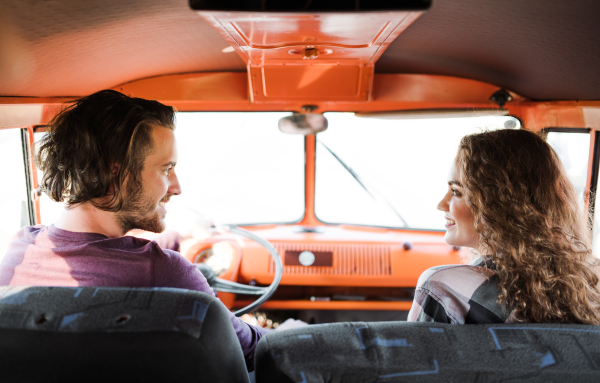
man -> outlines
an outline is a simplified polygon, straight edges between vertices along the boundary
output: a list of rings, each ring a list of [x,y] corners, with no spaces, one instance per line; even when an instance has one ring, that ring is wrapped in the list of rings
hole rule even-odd
[[[123,235],[133,228],[159,233],[165,229],[166,204],[171,197],[182,193],[176,174],[177,151],[174,133],[174,109],[154,101],[128,97],[116,91],[105,90],[78,100],[66,107],[50,122],[48,133],[40,144],[36,160],[38,166],[44,173],[40,186],[53,200],[64,202],[66,208],[54,224],[49,226],[24,227],[13,239],[0,267],[0,285],[92,286],[133,287],[171,287],[198,290],[214,295],[205,278],[191,263],[175,251],[161,249],[156,242]],[[249,372],[253,370],[254,348],[265,330],[248,325],[232,314],[231,321],[240,341]]]

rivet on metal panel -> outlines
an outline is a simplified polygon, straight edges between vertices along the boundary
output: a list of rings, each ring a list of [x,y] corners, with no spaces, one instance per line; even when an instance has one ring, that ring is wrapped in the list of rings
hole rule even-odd
[[[306,47],[303,52],[303,59],[313,59],[317,58],[319,54],[318,53],[317,49],[314,47]]]

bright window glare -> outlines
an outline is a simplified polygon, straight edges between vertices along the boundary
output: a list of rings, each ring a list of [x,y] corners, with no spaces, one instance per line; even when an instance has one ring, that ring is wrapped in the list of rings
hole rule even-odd
[[[235,224],[286,223],[297,222],[304,215],[304,141],[302,136],[283,134],[278,129],[278,120],[290,113],[213,113],[199,112],[195,113],[178,113],[175,132],[178,150],[178,159],[176,170],[183,194],[171,198],[166,219],[168,228],[186,232],[199,223]],[[42,224],[48,225],[54,222],[63,210],[62,203],[53,202],[43,193],[41,200]],[[39,141],[45,133],[36,133],[35,140]],[[39,171],[38,176],[41,181],[42,175]]]
[[[508,127],[520,127],[519,121],[512,117],[498,116],[433,119],[394,120],[357,117],[350,113],[326,113],[329,123],[328,130],[317,135],[317,153],[315,211],[318,218],[323,222],[424,229],[444,229],[443,213],[435,207],[447,191],[447,176],[461,138],[468,134]],[[360,185],[335,156],[352,169],[365,186]],[[330,153],[325,146],[336,155]]]
[[[11,239],[17,232],[22,227],[28,224],[27,195],[20,133],[20,129],[8,129],[4,130],[0,130],[0,161],[10,166],[5,166],[4,185],[0,190],[0,236],[0,262],[4,256]]]
[[[584,208],[585,189],[587,181],[590,135],[589,133],[557,132],[549,132],[547,136],[547,141],[555,151],[561,160],[569,178],[574,185],[577,191],[581,207]]]
[[[54,223],[58,218],[64,209],[63,203],[56,202],[50,199],[46,193],[41,193],[39,200],[40,204],[41,218],[41,224],[48,226]],[[40,140],[44,137],[46,133],[42,132],[34,133],[34,138],[37,151],[39,144]],[[38,177],[38,182],[42,182],[43,174],[37,167],[36,169]]]
[[[304,143],[303,136],[283,134],[278,129],[278,120],[290,113],[178,113],[176,133],[179,157],[176,170],[183,193],[171,199],[167,221],[168,228],[177,228],[185,222],[189,223],[193,216],[219,224],[291,223],[300,220],[304,213]]]

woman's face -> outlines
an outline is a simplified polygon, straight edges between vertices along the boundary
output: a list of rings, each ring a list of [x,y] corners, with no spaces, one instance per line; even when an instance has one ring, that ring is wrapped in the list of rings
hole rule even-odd
[[[477,249],[479,244],[478,237],[474,225],[474,217],[468,206],[468,197],[466,191],[462,185],[460,176],[455,159],[452,163],[448,178],[448,189],[446,194],[443,199],[439,202],[437,208],[445,213],[446,222],[445,226],[446,230],[445,238],[445,242],[454,246],[464,246]]]

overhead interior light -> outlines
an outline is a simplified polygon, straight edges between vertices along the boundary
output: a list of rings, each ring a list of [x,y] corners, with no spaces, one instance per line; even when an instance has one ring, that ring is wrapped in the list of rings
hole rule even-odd
[[[356,117],[366,118],[387,119],[391,119],[395,120],[400,119],[429,119],[452,118],[477,117],[496,116],[505,116],[509,114],[509,111],[505,109],[428,109],[426,110],[411,110],[391,111],[375,112],[355,113]]]
[[[227,47],[223,49],[222,48],[222,53],[231,53],[235,51],[235,49],[231,46],[229,46]]]

